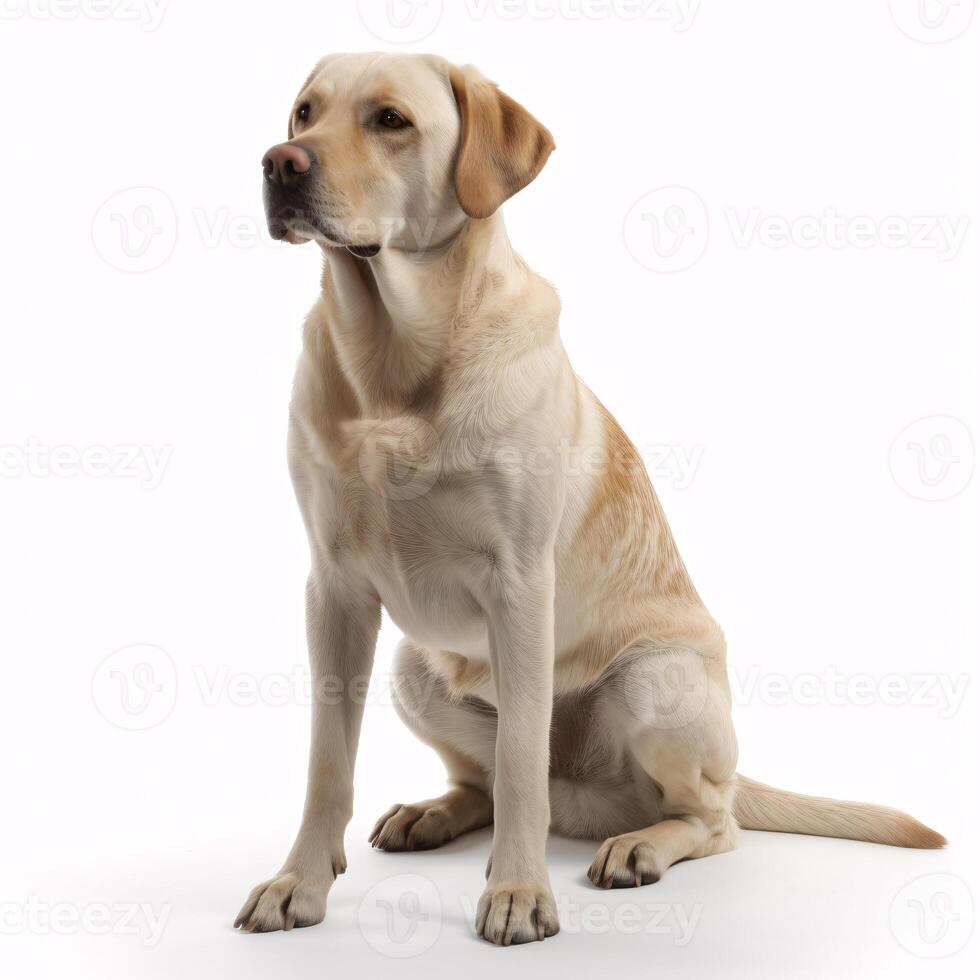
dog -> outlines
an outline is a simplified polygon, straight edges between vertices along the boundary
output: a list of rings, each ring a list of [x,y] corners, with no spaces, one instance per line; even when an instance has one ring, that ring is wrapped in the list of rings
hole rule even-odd
[[[383,813],[369,837],[374,846],[391,851],[431,849],[473,829],[494,825],[486,885],[477,907],[476,932],[491,943],[509,945],[553,936],[560,928],[544,852],[549,831],[601,842],[587,876],[600,888],[652,884],[675,862],[734,849],[739,827],[841,837],[912,847],[942,847],[942,836],[895,809],[784,793],[738,775],[724,636],[690,581],[641,459],[610,413],[573,372],[558,334],[558,295],[512,250],[500,206],[539,175],[556,144],[544,125],[475,69],[424,54],[334,54],[320,61],[299,92],[290,114],[287,138],[263,158],[265,206],[271,235],[286,242],[317,242],[324,254],[321,293],[306,321],[290,411],[289,466],[312,552],[305,604],[313,689],[344,690],[371,670],[382,605],[404,634],[395,659],[396,709],[409,729],[439,754],[449,775],[447,793]],[[253,932],[309,926],[324,919],[328,890],[346,866],[344,832],[352,814],[352,785],[363,703],[316,697],[314,701],[307,796],[299,833],[280,872],[252,890],[234,925]]]

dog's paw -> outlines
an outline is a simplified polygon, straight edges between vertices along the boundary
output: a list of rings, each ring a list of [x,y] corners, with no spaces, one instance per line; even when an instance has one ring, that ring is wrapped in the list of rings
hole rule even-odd
[[[556,905],[549,887],[545,885],[499,882],[486,888],[479,901],[476,920],[476,932],[483,938],[497,945],[507,946],[532,941],[538,941],[554,935],[560,930]]]
[[[430,802],[421,804],[409,805],[396,804],[383,814],[376,823],[369,837],[370,843],[375,847],[389,851],[411,851],[438,848],[455,837],[450,813],[445,806]]]
[[[303,877],[299,873],[282,873],[252,889],[233,926],[247,932],[269,932],[313,925],[322,921],[325,916],[327,894],[332,882]]]
[[[588,877],[598,887],[606,889],[616,887],[633,887],[653,883],[659,880],[663,871],[660,865],[657,853],[652,844],[633,834],[625,834],[607,839],[600,847],[588,871]]]

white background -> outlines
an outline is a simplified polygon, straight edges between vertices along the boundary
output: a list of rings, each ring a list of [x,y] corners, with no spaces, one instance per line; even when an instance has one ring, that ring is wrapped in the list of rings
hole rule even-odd
[[[927,27],[904,0],[721,3],[653,5],[583,0],[393,4],[408,28],[393,27],[384,2],[164,2],[163,11],[141,0],[3,0],[0,34],[3,218],[0,378],[3,783],[0,963],[6,974],[87,977],[430,975],[453,967],[474,975],[661,971],[670,976],[963,976],[977,949],[969,889],[976,889],[976,692],[969,685],[977,639],[970,572],[976,304],[975,175],[978,35],[973,0],[926,6]],[[304,786],[308,710],[293,680],[305,670],[303,598],[307,550],[283,459],[286,412],[302,317],[317,293],[318,250],[275,245],[263,233],[259,157],[283,137],[293,95],[320,54],[373,48],[431,51],[478,65],[550,126],[559,147],[539,179],[506,207],[514,246],[561,291],[564,339],[574,364],[642,450],[694,581],[728,635],[743,772],[782,787],[898,805],[949,836],[947,851],[917,852],[846,842],[745,833],[738,852],[676,866],[657,886],[599,893],[584,879],[595,845],[554,839],[550,865],[564,931],[548,943],[504,951],[477,942],[470,927],[490,838],[478,833],[434,854],[373,854],[364,838],[382,809],[437,793],[443,776],[435,756],[406,733],[383,697],[397,630],[385,622],[362,740],[347,873],[333,888],[324,925],[284,935],[239,936],[230,925],[249,888],[277,870],[297,827]],[[126,714],[121,683],[139,684],[138,664],[154,666],[156,690],[145,713]],[[402,893],[418,896],[421,919],[411,914],[388,935],[377,916]],[[960,248],[901,236],[958,225],[967,231]],[[161,478],[124,464],[129,447],[166,463]],[[143,911],[130,926],[119,918],[132,902],[166,918],[157,942]],[[780,226],[812,238],[776,247]],[[819,222],[836,213],[845,224],[843,240]],[[676,928],[679,915],[698,916],[690,937]],[[915,926],[909,895],[932,916]],[[683,233],[673,259],[664,227]],[[58,907],[56,925],[29,909]]]

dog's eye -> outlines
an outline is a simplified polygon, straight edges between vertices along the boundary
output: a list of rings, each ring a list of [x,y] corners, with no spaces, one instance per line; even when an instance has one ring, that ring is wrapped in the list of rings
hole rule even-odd
[[[299,106],[296,111],[296,116],[297,120],[304,122],[308,120],[310,113],[310,103],[305,102]]]
[[[377,117],[378,124],[390,129],[400,129],[411,125],[405,117],[395,110],[389,107],[382,110]]]

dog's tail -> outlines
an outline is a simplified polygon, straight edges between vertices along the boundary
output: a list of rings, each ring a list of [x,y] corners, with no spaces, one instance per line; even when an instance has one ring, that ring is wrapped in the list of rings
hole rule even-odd
[[[738,774],[738,786],[733,813],[740,826],[747,829],[843,838],[913,848],[939,848],[948,843],[943,836],[901,811],[871,804],[802,795],[770,787]]]

